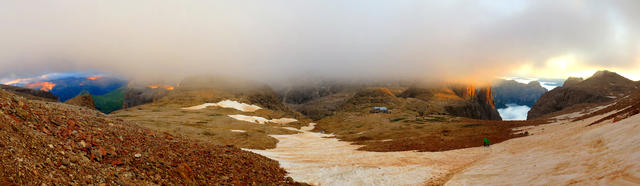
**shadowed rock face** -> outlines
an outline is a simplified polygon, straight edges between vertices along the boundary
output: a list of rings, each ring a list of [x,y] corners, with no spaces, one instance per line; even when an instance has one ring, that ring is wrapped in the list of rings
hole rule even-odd
[[[464,99],[463,104],[456,104],[448,106],[445,106],[447,112],[455,116],[486,120],[502,120],[495,106],[492,94],[492,88],[490,87],[476,88],[472,86],[467,86],[461,87],[457,86],[457,87],[452,88],[454,92]]]
[[[638,83],[621,76],[616,73],[607,71],[598,71],[591,77],[583,81],[577,78],[569,78],[562,87],[556,88],[542,95],[540,98],[528,113],[527,119],[529,120],[539,118],[547,114],[559,111],[578,104],[593,103],[603,103],[623,96],[635,90],[639,87]]]

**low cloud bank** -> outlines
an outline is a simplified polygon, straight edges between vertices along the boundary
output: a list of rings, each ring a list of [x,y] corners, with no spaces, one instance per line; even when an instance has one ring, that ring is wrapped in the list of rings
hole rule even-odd
[[[500,114],[503,120],[526,120],[527,118],[527,114],[528,112],[531,108],[525,105],[507,104],[506,103],[507,108],[501,108],[497,110]]]

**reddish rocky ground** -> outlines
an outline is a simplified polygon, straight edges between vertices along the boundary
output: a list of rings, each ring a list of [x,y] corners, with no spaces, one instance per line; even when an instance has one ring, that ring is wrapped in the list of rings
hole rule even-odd
[[[266,185],[283,185],[296,184],[276,162],[265,157],[230,146],[219,146],[161,133],[103,115],[97,111],[59,103],[31,101],[0,90],[0,185],[85,184],[134,185],[161,184],[200,185],[223,184],[251,185],[255,184]]]

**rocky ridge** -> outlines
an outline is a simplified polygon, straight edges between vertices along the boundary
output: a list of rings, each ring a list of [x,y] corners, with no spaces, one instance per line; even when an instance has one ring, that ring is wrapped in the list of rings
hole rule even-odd
[[[577,78],[569,78],[562,87],[558,87],[542,95],[529,112],[527,118],[528,120],[540,118],[545,115],[581,104],[597,104],[607,102],[624,96],[629,94],[635,90],[640,86],[638,83],[628,79],[616,73],[608,71],[598,71],[591,77],[581,81]]]

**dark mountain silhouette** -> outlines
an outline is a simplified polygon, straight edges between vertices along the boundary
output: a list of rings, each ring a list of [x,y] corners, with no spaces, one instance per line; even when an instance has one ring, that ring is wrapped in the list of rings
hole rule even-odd
[[[496,108],[507,108],[506,104],[511,104],[524,105],[532,107],[542,94],[546,93],[548,91],[537,81],[532,81],[528,84],[520,83],[516,81],[512,80],[500,80],[499,82],[492,86],[493,92],[493,96]]]

